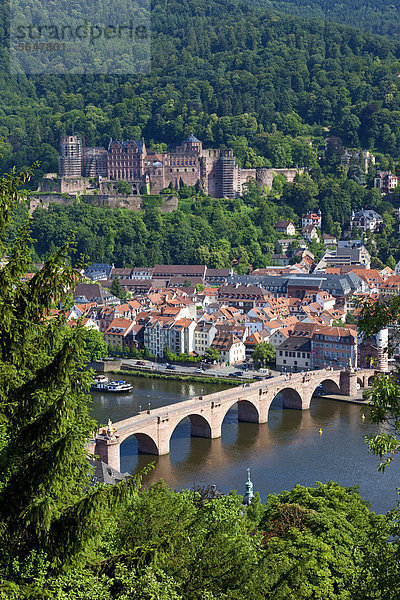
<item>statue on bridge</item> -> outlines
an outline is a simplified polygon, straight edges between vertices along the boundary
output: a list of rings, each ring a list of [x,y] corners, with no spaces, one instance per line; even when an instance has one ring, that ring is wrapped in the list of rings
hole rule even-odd
[[[108,421],[107,430],[107,436],[110,440],[113,437],[114,433],[113,425],[111,420],[109,417]]]

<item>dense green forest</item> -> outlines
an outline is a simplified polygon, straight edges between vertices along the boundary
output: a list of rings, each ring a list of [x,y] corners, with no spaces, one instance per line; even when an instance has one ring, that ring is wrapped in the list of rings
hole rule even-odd
[[[1,168],[28,165],[38,159],[42,164],[35,181],[43,171],[57,171],[57,154],[60,133],[73,131],[83,133],[87,144],[107,144],[110,138],[145,138],[150,144],[179,142],[191,128],[209,146],[231,146],[245,166],[268,165],[279,167],[298,165],[312,166],[316,159],[306,139],[312,138],[317,150],[328,130],[341,137],[346,145],[374,148],[398,158],[400,151],[400,61],[400,45],[396,42],[339,25],[292,17],[239,2],[192,0],[155,0],[152,14],[152,69],[149,75],[127,76],[79,75],[53,76],[10,76],[7,72],[7,52],[2,57],[0,104],[0,135],[4,137],[1,149],[4,155]],[[6,39],[7,31],[3,29],[2,38]]]
[[[213,268],[225,268],[235,264],[235,271],[246,274],[250,267],[259,268],[273,264],[272,254],[280,252],[275,243],[283,236],[275,231],[275,224],[280,218],[291,219],[301,230],[301,215],[306,211],[321,206],[324,222],[324,230],[339,235],[348,228],[351,211],[367,206],[383,215],[385,228],[383,232],[365,240],[375,268],[387,263],[393,268],[400,255],[398,243],[397,222],[393,214],[393,205],[384,199],[378,191],[364,188],[344,173],[340,176],[323,173],[321,169],[315,169],[309,174],[298,175],[293,183],[287,183],[282,176],[275,178],[272,190],[265,195],[256,184],[250,184],[242,198],[230,200],[217,200],[186,187],[182,188],[177,211],[163,215],[155,202],[148,202],[144,213],[93,206],[78,200],[70,206],[50,205],[48,210],[37,208],[30,221],[35,244],[35,253],[38,260],[46,258],[75,231],[76,255],[85,254],[90,261],[105,261],[120,266],[167,264],[206,264]],[[309,247],[317,259],[323,254],[323,244],[314,240]],[[23,221],[25,211],[21,209],[15,227]]]
[[[297,226],[304,210],[322,208],[324,232],[339,234],[347,228],[352,211],[367,206],[385,215],[385,233],[367,247],[376,259],[375,266],[400,259],[392,207],[372,190],[373,170],[367,175],[341,169],[339,155],[327,157],[324,152],[324,138],[331,133],[340,136],[345,147],[368,147],[378,155],[377,168],[393,168],[400,155],[400,44],[339,25],[279,14],[256,5],[222,1],[178,0],[153,3],[153,67],[150,75],[126,76],[9,76],[4,71],[0,97],[1,168],[24,167],[39,159],[40,167],[35,170],[30,184],[34,189],[42,173],[57,170],[59,135],[71,131],[83,133],[87,144],[107,144],[109,138],[145,138],[152,148],[180,141],[192,128],[207,146],[232,146],[241,166],[308,166],[310,176],[299,177],[293,185],[276,179],[272,192],[265,198],[254,190],[241,200],[214,202],[201,196],[191,203],[189,190],[183,190],[178,213],[161,217],[157,208],[147,208],[145,217],[121,211],[91,209],[83,203],[64,209],[53,207],[47,213],[37,210],[32,220],[37,256],[41,260],[52,248],[59,247],[76,227],[78,249],[94,260],[106,259],[117,264],[153,264],[157,262],[207,262],[211,266],[226,266],[236,261],[240,272],[270,263],[277,238],[273,226],[279,217],[293,218]],[[312,250],[318,258],[322,248],[314,244]],[[397,207],[399,198],[393,194],[391,199]]]
[[[253,0],[256,4],[288,13],[294,15],[305,17],[315,17],[322,19],[352,26],[368,32],[387,36],[396,39],[400,39],[400,6],[395,3],[387,3],[380,0],[365,0],[361,3],[348,0],[337,2],[330,0],[309,0],[305,3],[294,0]]]

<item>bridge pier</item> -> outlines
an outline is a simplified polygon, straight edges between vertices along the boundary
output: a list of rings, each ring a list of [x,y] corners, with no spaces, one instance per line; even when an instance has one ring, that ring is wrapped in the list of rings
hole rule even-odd
[[[357,393],[357,372],[353,371],[345,370],[340,372],[340,394],[347,396],[355,396]]]
[[[160,455],[158,456],[169,454],[170,450],[170,440],[169,436],[167,436],[165,431],[165,435],[161,435],[159,436],[157,452],[155,454]]]

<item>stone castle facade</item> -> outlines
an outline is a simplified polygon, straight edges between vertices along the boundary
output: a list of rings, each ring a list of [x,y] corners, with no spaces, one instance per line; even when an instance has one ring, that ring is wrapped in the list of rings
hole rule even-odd
[[[283,173],[289,181],[293,181],[298,169],[241,169],[238,165],[231,149],[204,149],[201,141],[191,133],[181,144],[160,154],[147,149],[144,140],[136,141],[132,140],[124,141],[111,140],[107,149],[102,147],[85,147],[81,137],[72,135],[62,136],[61,140],[59,161],[60,191],[81,192],[90,178],[111,181],[126,180],[131,186],[133,194],[140,194],[140,190],[144,188],[155,194],[170,186],[177,190],[183,185],[199,186],[208,194],[216,198],[235,198],[242,194],[244,185],[251,177],[262,186],[271,187],[274,173]]]

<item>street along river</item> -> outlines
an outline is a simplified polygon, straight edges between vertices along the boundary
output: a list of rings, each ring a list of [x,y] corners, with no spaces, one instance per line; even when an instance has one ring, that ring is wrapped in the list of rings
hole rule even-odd
[[[222,437],[218,439],[190,438],[189,423],[185,420],[176,428],[171,440],[170,454],[162,457],[137,454],[137,443],[133,436],[121,444],[121,471],[135,473],[152,461],[156,466],[145,482],[163,479],[174,489],[190,488],[194,485],[214,484],[224,492],[234,489],[243,494],[247,467],[250,467],[255,490],[259,492],[264,502],[267,494],[293,488],[297,484],[312,485],[317,481],[325,482],[332,480],[346,486],[360,485],[361,495],[370,502],[374,512],[383,513],[396,506],[398,497],[395,487],[400,485],[400,455],[383,474],[378,472],[378,459],[368,453],[363,436],[376,430],[360,413],[368,414],[368,408],[342,402],[318,398],[313,398],[310,411],[281,410],[278,396],[270,409],[269,422],[261,425],[237,422],[237,408],[233,407],[226,415],[222,429]],[[124,380],[131,380],[134,385],[133,393],[119,395],[113,394],[93,393],[92,414],[99,424],[106,424],[109,417],[115,422],[136,415],[140,409],[156,408],[178,402],[197,395],[204,395],[224,388],[217,385],[124,376]]]

